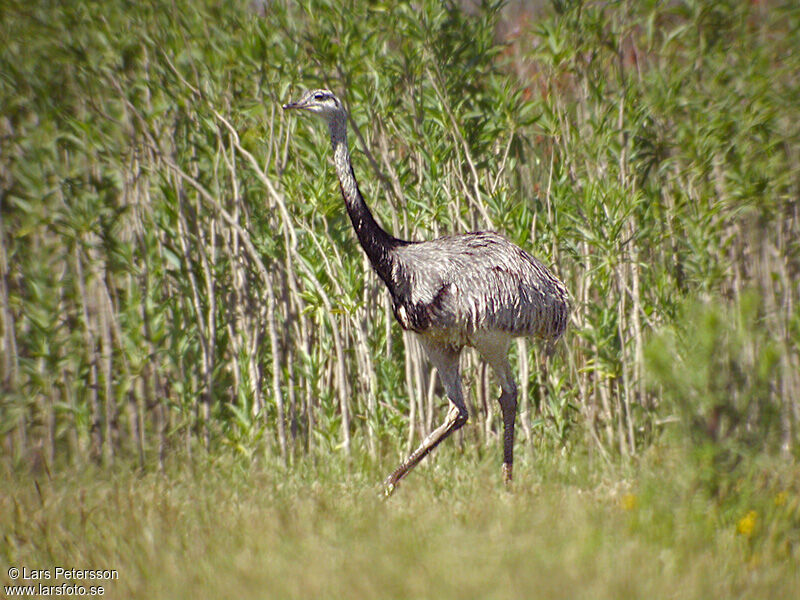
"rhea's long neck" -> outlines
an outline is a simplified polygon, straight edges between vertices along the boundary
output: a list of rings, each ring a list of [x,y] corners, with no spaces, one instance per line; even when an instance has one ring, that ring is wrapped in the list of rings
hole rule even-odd
[[[358,238],[373,267],[384,282],[389,283],[391,272],[391,250],[403,243],[389,234],[378,225],[360,192],[352,167],[347,142],[345,116],[330,121],[329,126],[334,155],[334,162],[342,193],[349,216]]]

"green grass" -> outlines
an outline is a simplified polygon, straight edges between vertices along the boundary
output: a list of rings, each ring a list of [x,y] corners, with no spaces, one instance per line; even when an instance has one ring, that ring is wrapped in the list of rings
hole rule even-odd
[[[360,465],[337,458],[297,466],[291,473],[274,464],[251,465],[223,458],[207,462],[174,462],[163,472],[84,469],[34,476],[7,471],[0,512],[3,529],[2,555],[5,565],[32,568],[74,567],[118,569],[120,580],[106,583],[112,598],[555,598],[789,598],[798,588],[800,577],[796,567],[800,552],[800,470],[774,464],[754,466],[728,498],[710,497],[697,485],[685,456],[675,451],[651,452],[637,465],[621,470],[589,465],[582,456],[522,460],[512,493],[502,489],[495,462],[446,447],[435,460],[414,472],[391,499],[382,500],[377,484],[382,473],[369,460]]]

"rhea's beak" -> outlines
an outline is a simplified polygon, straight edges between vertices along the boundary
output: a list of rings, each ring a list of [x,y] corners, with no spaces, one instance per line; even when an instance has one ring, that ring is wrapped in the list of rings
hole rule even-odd
[[[296,109],[303,108],[302,104],[299,102],[289,102],[291,103],[284,104],[282,107],[284,110],[291,109]]]

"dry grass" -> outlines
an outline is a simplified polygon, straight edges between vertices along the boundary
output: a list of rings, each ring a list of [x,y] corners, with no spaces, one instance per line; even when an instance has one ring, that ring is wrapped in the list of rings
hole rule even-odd
[[[247,467],[236,461],[174,466],[165,473],[138,473],[89,470],[48,477],[6,473],[7,491],[0,504],[3,527],[2,556],[7,565],[50,570],[56,566],[118,569],[120,580],[106,584],[113,598],[566,598],[679,598],[788,597],[798,588],[798,470],[742,482],[735,499],[722,502],[692,488],[692,477],[675,454],[648,457],[648,464],[626,474],[591,471],[579,456],[553,461],[523,461],[513,494],[501,489],[494,464],[447,450],[434,463],[415,472],[394,497],[385,502],[377,494],[378,471],[372,465],[348,468],[336,458],[321,466],[301,465],[292,476],[273,466]],[[753,518],[753,527],[743,530],[741,518]]]

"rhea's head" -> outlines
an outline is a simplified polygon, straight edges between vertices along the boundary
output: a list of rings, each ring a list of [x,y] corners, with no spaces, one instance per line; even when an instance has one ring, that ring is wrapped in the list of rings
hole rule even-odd
[[[338,119],[342,119],[346,114],[341,102],[331,91],[323,89],[317,89],[306,92],[299,100],[283,105],[283,109],[297,109],[304,110],[319,116],[328,122]]]

